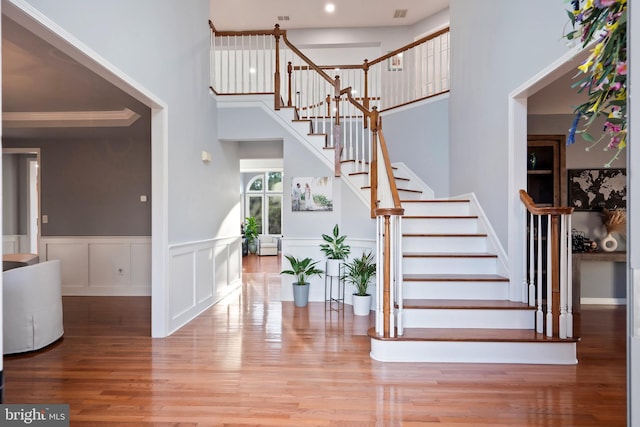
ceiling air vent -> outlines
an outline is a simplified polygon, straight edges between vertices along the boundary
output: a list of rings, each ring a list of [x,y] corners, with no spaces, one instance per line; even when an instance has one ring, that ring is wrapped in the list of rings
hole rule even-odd
[[[278,21],[289,21],[290,19],[290,17],[288,16],[278,16]]]
[[[396,9],[394,13],[394,18],[405,18],[408,10],[406,9]]]

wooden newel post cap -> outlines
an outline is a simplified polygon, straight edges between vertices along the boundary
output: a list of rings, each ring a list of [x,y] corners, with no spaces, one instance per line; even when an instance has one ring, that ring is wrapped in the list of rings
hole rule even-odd
[[[404,209],[402,208],[376,208],[374,212],[376,216],[402,216],[404,213]]]

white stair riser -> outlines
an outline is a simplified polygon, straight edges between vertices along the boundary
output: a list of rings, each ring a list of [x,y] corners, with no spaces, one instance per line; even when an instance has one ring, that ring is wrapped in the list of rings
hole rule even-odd
[[[460,299],[483,300],[506,300],[509,296],[508,282],[451,282],[447,281],[439,282],[412,282],[404,281],[403,296],[407,299]]]
[[[406,191],[410,189],[406,184],[407,183],[402,183],[406,186],[402,189],[398,189],[398,194],[401,200],[420,200],[422,197],[422,193],[419,193],[411,191]]]
[[[349,179],[353,182],[356,187],[362,187],[369,186],[369,179],[368,175],[360,174],[356,175],[348,175],[348,179]],[[344,174],[344,171],[341,172]]]
[[[402,218],[402,229],[403,233],[445,234],[447,233],[458,234],[478,233],[478,222],[477,218]]]
[[[503,342],[430,341],[387,341],[371,339],[371,357],[377,361],[399,362],[466,363],[502,363],[525,364],[557,364],[572,365],[577,364],[576,353],[576,346],[575,342],[559,343]]]
[[[348,176],[348,174],[358,172],[368,172],[368,166],[365,164],[354,162],[346,162],[341,164],[341,174]],[[333,156],[333,150],[325,150],[331,152]]]
[[[430,201],[428,202],[415,203],[409,202],[403,202],[402,206],[405,210],[405,215],[426,216],[462,216],[469,215],[470,207],[469,202],[438,202]]]
[[[495,258],[485,258],[435,257],[420,257],[416,258],[410,257],[403,257],[403,274],[496,274],[496,267],[497,263]]]
[[[470,237],[466,236],[456,237],[446,236],[448,237],[428,236],[414,236],[410,237],[404,236],[402,242],[402,250],[406,252],[450,252],[473,253],[485,253],[487,250],[486,237]]]
[[[404,328],[477,328],[500,329],[534,329],[534,311],[530,310],[486,309],[403,309]]]

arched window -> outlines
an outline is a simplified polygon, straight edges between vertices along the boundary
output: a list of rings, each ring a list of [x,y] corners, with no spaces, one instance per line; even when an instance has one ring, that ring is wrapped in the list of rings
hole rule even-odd
[[[245,208],[246,216],[252,216],[256,218],[260,234],[281,235],[282,213],[282,193],[283,189],[282,178],[282,172],[274,171],[259,174],[255,176],[246,185]]]

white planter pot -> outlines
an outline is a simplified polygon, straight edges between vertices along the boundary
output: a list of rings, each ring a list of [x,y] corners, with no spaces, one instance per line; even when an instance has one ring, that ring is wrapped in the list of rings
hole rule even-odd
[[[353,309],[354,315],[366,316],[370,314],[370,312],[372,297],[371,295],[360,296],[353,294]]]
[[[328,276],[340,277],[340,266],[343,262],[342,260],[336,259],[327,259],[326,265],[326,269],[325,274]]]

